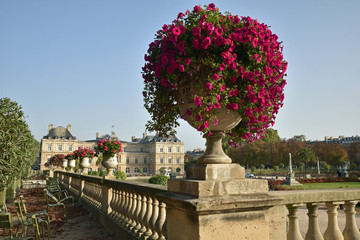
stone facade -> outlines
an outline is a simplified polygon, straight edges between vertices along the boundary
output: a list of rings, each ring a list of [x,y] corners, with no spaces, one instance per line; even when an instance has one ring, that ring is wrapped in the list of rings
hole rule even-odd
[[[100,137],[97,132],[95,140],[79,141],[71,133],[71,125],[69,125],[65,128],[60,126],[55,128],[50,123],[48,133],[41,141],[40,166],[40,170],[44,170],[48,169],[44,165],[54,154],[63,154],[65,155],[74,151],[79,147],[88,147],[93,149],[97,146],[97,142],[102,139],[117,138],[122,144],[123,148],[123,152],[118,155],[118,165],[117,169],[125,172],[128,174],[135,174],[140,172],[139,169],[145,174],[160,174],[160,168],[164,168],[172,172],[176,172],[176,169],[180,168],[180,173],[184,173],[184,143],[182,142],[175,136],[167,138],[162,138],[156,135],[155,136],[151,136],[144,133],[141,138],[132,137],[131,142],[121,140],[120,141],[113,130],[111,135],[107,134]],[[97,159],[92,159],[90,168],[94,170],[100,167],[95,165]]]

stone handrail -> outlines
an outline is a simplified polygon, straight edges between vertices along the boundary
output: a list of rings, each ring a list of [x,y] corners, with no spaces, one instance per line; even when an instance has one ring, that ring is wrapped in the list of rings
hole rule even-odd
[[[331,189],[329,190],[314,190],[292,191],[281,191],[269,192],[270,195],[283,198],[283,203],[288,210],[288,223],[287,240],[303,240],[304,238],[301,236],[300,231],[298,217],[298,211],[301,206],[305,206],[308,210],[308,216],[309,220],[308,225],[309,226],[305,237],[305,240],[356,240],[360,239],[360,233],[356,224],[355,213],[355,207],[360,197],[360,189]],[[327,208],[328,220],[328,225],[323,237],[320,231],[318,221],[318,208],[320,204],[325,204]],[[339,229],[337,220],[338,210],[340,204],[344,204],[346,217],[346,223],[343,232]]]
[[[99,177],[62,172],[56,172],[56,176],[63,186],[69,189],[70,193],[78,197],[80,201],[90,208],[98,215],[101,222],[118,236],[124,236],[124,239],[166,239],[166,204],[157,197],[158,193],[167,192],[166,187],[152,184],[132,184],[124,181],[109,179],[104,179]]]
[[[98,219],[121,239],[172,239],[167,233],[167,227],[171,226],[166,217],[170,218],[170,209],[175,212],[174,206],[196,212],[202,216],[218,215],[222,213],[248,212],[249,216],[259,214],[263,211],[268,213],[269,234],[268,238],[264,237],[242,238],[240,239],[286,240],[360,240],[360,236],[355,217],[355,207],[360,197],[360,190],[353,189],[310,190],[288,191],[269,191],[266,198],[267,202],[263,202],[264,196],[253,194],[223,196],[219,198],[208,197],[204,198],[198,198],[167,191],[166,187],[149,184],[132,184],[125,181],[105,179],[98,177],[62,172],[57,172],[56,177],[71,194],[78,197],[80,201],[98,215]],[[324,235],[320,231],[318,221],[318,211],[319,205],[327,206],[328,225]],[[299,224],[299,210],[301,206],[306,206],[308,213],[308,229],[305,236],[301,236]],[[344,205],[346,217],[345,229],[341,233],[337,220],[337,210],[340,204]],[[176,215],[176,223],[180,226],[186,224],[181,217]],[[243,217],[238,219],[243,221]]]

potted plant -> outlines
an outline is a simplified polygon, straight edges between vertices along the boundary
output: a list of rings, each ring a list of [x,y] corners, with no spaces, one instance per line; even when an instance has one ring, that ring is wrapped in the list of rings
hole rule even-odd
[[[100,140],[96,149],[97,154],[102,154],[103,160],[102,159],[102,164],[108,171],[107,177],[113,176],[112,175],[112,169],[117,167],[118,161],[117,163],[117,158],[116,154],[122,152],[122,147],[121,142],[115,139],[103,139],[105,140]]]
[[[85,174],[87,173],[87,169],[90,165],[90,158],[93,158],[95,154],[94,150],[91,149],[87,147],[79,147],[78,149],[74,151],[74,155],[78,160],[79,158],[80,162],[79,166],[82,168],[83,168],[83,173]]]
[[[49,170],[53,170],[55,168],[60,167],[62,166],[62,162],[65,157],[65,155],[61,154],[56,154],[52,156],[46,164],[45,162],[45,166],[49,168],[51,169]]]
[[[151,120],[145,125],[148,131],[157,131],[162,137],[176,132],[172,130],[179,125],[178,119],[183,118],[204,135],[207,139],[207,148],[203,157],[198,160],[204,163],[229,163],[230,159],[222,152],[221,141],[225,133],[230,136],[229,141],[230,146],[237,146],[241,141],[252,142],[263,137],[266,129],[273,125],[276,115],[283,104],[285,80],[287,63],[283,58],[281,42],[278,41],[277,35],[273,34],[267,25],[249,17],[239,17],[230,13],[222,14],[213,3],[206,6],[195,6],[193,10],[178,14],[177,18],[170,24],[165,24],[156,34],[155,40],[150,44],[145,59],[145,64],[143,68],[144,88],[143,94],[145,107],[151,115]],[[214,160],[209,156],[215,156],[220,161]]]

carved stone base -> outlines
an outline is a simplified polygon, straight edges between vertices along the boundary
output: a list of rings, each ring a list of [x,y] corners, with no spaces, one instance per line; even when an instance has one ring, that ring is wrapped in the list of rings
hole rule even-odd
[[[245,171],[243,167],[242,167],[238,164],[191,164],[186,171],[186,179],[201,180],[232,179],[244,179],[245,177]]]

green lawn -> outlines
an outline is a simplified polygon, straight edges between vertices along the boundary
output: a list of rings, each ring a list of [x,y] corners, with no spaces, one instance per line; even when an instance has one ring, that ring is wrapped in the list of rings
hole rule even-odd
[[[291,186],[281,185],[284,186],[285,188],[289,188],[305,190],[324,189],[328,189],[347,188],[360,188],[360,182],[334,182],[330,183],[308,183],[304,184],[301,186]]]

